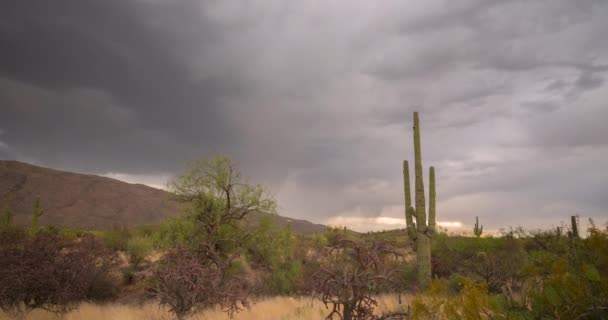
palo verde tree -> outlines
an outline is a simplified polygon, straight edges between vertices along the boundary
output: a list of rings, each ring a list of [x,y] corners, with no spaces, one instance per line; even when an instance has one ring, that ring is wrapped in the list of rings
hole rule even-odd
[[[234,259],[240,255],[242,245],[246,235],[243,225],[244,219],[253,212],[276,213],[276,203],[261,185],[251,184],[243,177],[230,158],[224,157],[216,157],[210,160],[204,159],[191,163],[185,173],[179,176],[171,182],[170,189],[174,194],[176,200],[184,205],[189,217],[194,223],[193,234],[185,241],[201,258],[208,259],[222,270],[226,270]]]
[[[431,279],[431,238],[435,231],[435,174],[434,167],[430,166],[429,175],[430,184],[429,187],[429,202],[428,223],[427,221],[423,177],[423,170],[421,156],[420,128],[418,112],[414,112],[414,124],[413,128],[414,132],[415,167],[415,208],[412,206],[410,189],[409,168],[407,160],[403,162],[406,225],[408,235],[416,244],[417,276],[419,284],[422,288],[426,288]]]
[[[276,205],[262,186],[248,183],[242,176],[232,161],[226,157],[217,157],[210,160],[205,159],[191,163],[187,171],[172,181],[170,188],[178,202],[182,203],[187,211],[186,220],[192,228],[182,229],[188,233],[180,236],[184,248],[179,247],[169,252],[157,269],[151,280],[153,290],[163,303],[168,304],[179,319],[195,308],[206,308],[212,306],[219,301],[211,296],[223,292],[221,302],[229,313],[240,310],[240,306],[246,305],[247,287],[247,280],[241,277],[235,260],[243,253],[248,235],[243,219],[255,212],[275,213]],[[208,277],[209,283],[203,281],[201,277]],[[188,289],[191,284],[194,289]],[[184,252],[185,247],[189,253]]]

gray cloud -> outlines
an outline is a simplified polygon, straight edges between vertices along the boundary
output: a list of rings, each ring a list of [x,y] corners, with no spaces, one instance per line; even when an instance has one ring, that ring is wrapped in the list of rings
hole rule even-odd
[[[0,6],[0,47],[9,49],[0,51],[0,143],[0,157],[21,159],[59,168],[153,181],[178,172],[184,163],[202,154],[218,153],[232,155],[248,176],[269,186],[279,199],[283,214],[322,222],[334,216],[402,216],[401,160],[412,158],[411,111],[420,110],[423,123],[424,164],[437,166],[440,219],[470,223],[475,215],[487,220],[487,228],[497,228],[519,220],[523,224],[557,223],[575,210],[585,215],[608,219],[608,207],[600,190],[608,188],[608,177],[591,164],[608,160],[606,117],[608,46],[604,40],[608,7],[603,1],[475,1],[387,2],[353,1],[329,4],[310,1],[114,1],[65,1],[50,5],[40,2],[11,1]]]

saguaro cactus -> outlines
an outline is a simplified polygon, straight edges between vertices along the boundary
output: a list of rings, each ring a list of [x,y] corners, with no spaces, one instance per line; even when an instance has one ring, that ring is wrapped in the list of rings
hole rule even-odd
[[[45,211],[41,209],[40,202],[40,198],[37,198],[34,207],[33,212],[32,223],[30,229],[30,234],[33,238],[38,232],[39,226],[39,221],[40,215],[41,217],[44,212]]]
[[[428,223],[426,218],[425,200],[422,165],[421,154],[420,133],[420,129],[418,112],[414,112],[414,129],[415,171],[415,208],[412,206],[411,199],[409,173],[409,166],[407,161],[403,162],[404,185],[406,216],[406,224],[408,236],[416,243],[416,247],[418,280],[421,287],[426,287],[431,279],[431,245],[430,240],[435,230],[435,172],[432,166],[429,170],[429,200]]]
[[[480,226],[478,222],[478,217],[476,217],[476,220],[475,225],[473,229],[474,233],[476,237],[480,237],[483,231],[483,225]]]
[[[578,228],[576,218],[576,216],[571,216],[571,220],[572,236],[574,238],[579,238]]]
[[[0,220],[0,227],[5,228],[11,227],[13,218],[13,214],[10,208],[10,193],[6,193],[4,201],[4,208],[2,216]]]

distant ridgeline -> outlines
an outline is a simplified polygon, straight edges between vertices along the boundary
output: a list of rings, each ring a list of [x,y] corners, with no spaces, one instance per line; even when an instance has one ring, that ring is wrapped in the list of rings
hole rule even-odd
[[[55,170],[16,161],[8,161],[0,160],[0,197],[10,192],[10,206],[15,215],[15,222],[21,224],[30,223],[35,202],[39,198],[44,212],[39,221],[40,225],[54,225],[62,227],[90,229],[106,229],[122,226],[134,226],[148,224],[158,224],[167,218],[179,215],[179,205],[171,199],[171,193],[140,184],[132,184],[106,177]],[[280,225],[290,225],[294,232],[307,234],[325,230],[325,226],[301,220],[275,216],[275,221]]]

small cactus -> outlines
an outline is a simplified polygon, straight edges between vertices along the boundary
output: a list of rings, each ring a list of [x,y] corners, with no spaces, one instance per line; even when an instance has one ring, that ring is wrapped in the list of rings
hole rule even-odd
[[[13,214],[10,208],[10,192],[6,193],[4,201],[4,208],[2,218],[0,222],[0,227],[7,228],[11,226],[13,218]]]
[[[37,198],[34,206],[33,213],[32,223],[30,229],[30,234],[33,238],[38,232],[39,226],[39,221],[40,215],[41,217],[44,212],[41,208],[40,204],[40,200],[41,199]]]
[[[476,217],[476,220],[475,225],[473,229],[475,236],[479,238],[482,235],[483,231],[483,225],[480,226],[478,222],[478,217]]]

